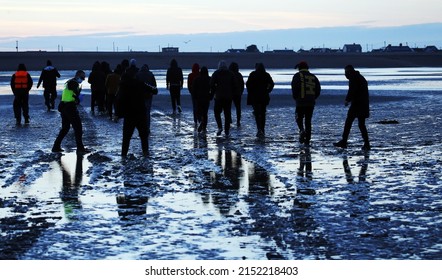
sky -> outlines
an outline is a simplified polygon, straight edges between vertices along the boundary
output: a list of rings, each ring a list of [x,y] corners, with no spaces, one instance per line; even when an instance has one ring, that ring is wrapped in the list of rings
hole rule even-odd
[[[378,0],[360,1],[338,0],[311,0],[307,1],[285,0],[258,1],[254,0],[225,0],[221,1],[179,0],[87,0],[62,1],[34,0],[8,1],[0,0],[0,51],[13,46],[13,50],[18,43],[21,49],[33,49],[27,42],[38,45],[38,40],[47,41],[51,38],[63,43],[52,43],[51,49],[60,49],[60,45],[69,50],[76,44],[70,39],[67,46],[62,38],[70,37],[81,41],[81,38],[88,38],[77,44],[81,48],[98,49],[100,39],[105,39],[108,48],[115,49],[115,41],[121,49],[131,48],[130,45],[138,45],[134,40],[147,36],[153,39],[171,35],[217,34],[271,30],[334,28],[352,27],[378,29],[432,23],[441,23],[440,14],[442,10],[442,0],[408,0],[396,1]],[[157,49],[160,42],[150,44]],[[46,50],[46,44],[41,42],[41,47]],[[189,39],[182,42],[190,43]],[[39,45],[33,47],[39,49]],[[108,45],[112,41],[112,46]]]

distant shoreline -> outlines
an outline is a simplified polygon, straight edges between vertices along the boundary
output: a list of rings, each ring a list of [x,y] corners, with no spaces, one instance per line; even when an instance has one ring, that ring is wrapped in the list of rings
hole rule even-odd
[[[349,63],[358,68],[385,68],[408,67],[442,67],[442,53],[317,53],[206,53],[202,52],[194,53],[187,52],[179,53],[128,52],[52,52],[38,51],[36,52],[0,52],[0,71],[15,71],[19,63],[24,63],[30,71],[39,71],[45,66],[48,59],[52,60],[54,66],[61,70],[91,69],[92,65],[95,61],[108,61],[113,68],[124,59],[136,59],[139,64],[148,64],[151,69],[167,69],[172,58],[176,59],[181,68],[190,68],[195,62],[214,70],[220,60],[224,60],[228,63],[236,61],[242,69],[253,69],[256,62],[263,62],[266,68],[293,68],[299,61],[304,60],[308,62],[311,68],[342,68]]]

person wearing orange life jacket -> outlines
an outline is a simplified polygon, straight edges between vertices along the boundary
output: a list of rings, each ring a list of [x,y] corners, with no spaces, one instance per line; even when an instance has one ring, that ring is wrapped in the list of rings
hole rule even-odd
[[[12,75],[10,84],[14,97],[13,105],[14,115],[16,119],[16,124],[21,126],[21,114],[25,119],[25,124],[28,124],[30,119],[29,114],[29,91],[32,89],[33,81],[30,75],[27,71],[25,64],[21,63],[18,66],[17,71]]]

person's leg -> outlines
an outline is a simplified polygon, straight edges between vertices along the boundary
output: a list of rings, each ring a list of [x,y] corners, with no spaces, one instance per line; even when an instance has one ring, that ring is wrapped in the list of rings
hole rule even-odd
[[[25,119],[25,123],[29,123],[30,116],[29,115],[29,93],[27,93],[23,95],[22,104],[23,116]]]
[[[229,135],[231,122],[232,122],[231,113],[231,108],[232,100],[225,100],[227,101],[223,101],[223,108],[225,120],[225,134],[228,135]]]
[[[62,126],[57,137],[54,142],[52,150],[53,151],[55,152],[62,151],[61,145],[62,141],[69,131],[71,124],[68,117],[62,112],[61,115],[62,122]]]
[[[148,135],[147,127],[147,123],[146,118],[141,118],[137,120],[137,124],[136,127],[138,131],[141,142],[141,144],[143,156],[148,156],[149,154]]]
[[[359,119],[358,117],[358,124],[364,143],[363,149],[370,149],[370,144],[369,140],[368,131],[365,124],[366,118],[364,118],[360,117]]]
[[[130,142],[132,136],[135,128],[135,125],[133,121],[126,117],[123,122],[123,134],[122,145],[121,156],[125,157],[128,153]]]
[[[146,112],[146,123],[147,131],[148,135],[150,135],[151,117],[151,116],[152,98],[148,98],[145,100]]]
[[[14,116],[16,119],[16,123],[19,124],[21,123],[21,102],[19,94],[15,95],[13,102],[13,106]]]
[[[47,107],[47,111],[50,111],[51,107],[51,93],[48,88],[45,88],[43,93],[45,102],[45,106]]]
[[[305,143],[308,144],[310,143],[312,131],[312,119],[314,108],[315,107],[306,107],[305,110]]]
[[[72,127],[74,131],[77,149],[77,151],[85,150],[84,149],[84,145],[82,139],[83,132],[82,128],[82,124],[81,119],[78,112],[76,108],[73,108],[70,114],[70,121],[72,125]]]
[[[220,134],[222,131],[222,121],[221,117],[222,107],[221,102],[217,100],[215,100],[214,107],[214,116],[217,124],[218,130],[217,134]]]
[[[172,105],[173,113],[176,113],[176,100],[174,92],[171,88],[170,90],[171,104]]]

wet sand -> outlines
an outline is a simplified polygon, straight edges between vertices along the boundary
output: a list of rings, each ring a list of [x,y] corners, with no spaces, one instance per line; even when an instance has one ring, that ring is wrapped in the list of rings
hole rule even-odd
[[[374,98],[372,102],[372,117],[367,122],[373,148],[368,154],[360,151],[361,141],[356,123],[353,127],[348,150],[337,149],[332,146],[342,132],[346,109],[342,104],[342,96],[324,94],[314,112],[312,147],[307,149],[298,143],[294,119],[294,105],[289,95],[273,96],[268,110],[266,138],[258,140],[250,107],[243,102],[243,120],[240,129],[233,125],[230,138],[217,137],[212,110],[209,115],[208,135],[202,137],[195,133],[189,95],[183,94],[183,114],[172,116],[168,95],[160,93],[153,101],[150,158],[141,157],[140,142],[135,132],[127,160],[120,157],[122,122],[113,123],[105,116],[91,115],[87,95],[80,110],[84,127],[84,143],[94,151],[83,156],[76,156],[72,131],[63,142],[64,154],[54,154],[49,151],[61,125],[58,112],[45,112],[42,95],[31,95],[31,125],[16,127],[12,116],[12,96],[0,96],[0,183],[1,187],[0,204],[0,259],[228,259],[442,259],[442,253],[442,156],[441,97],[421,94],[419,99],[399,95],[393,99]]]
[[[392,67],[442,67],[442,53],[359,53],[334,53],[330,54],[324,53],[251,53],[234,54],[230,53],[173,53],[127,52],[15,52],[0,52],[0,71],[14,71],[19,63],[25,63],[29,70],[37,71],[42,69],[46,64],[47,59],[51,59],[54,65],[59,69],[67,70],[90,69],[95,61],[108,61],[113,68],[124,59],[135,58],[139,64],[147,63],[151,69],[167,69],[172,58],[176,59],[181,67],[188,68],[196,62],[211,69],[216,69],[219,61],[223,59],[229,62],[236,61],[242,69],[253,69],[256,62],[263,62],[267,68],[293,68],[300,60],[305,60],[309,63],[311,68],[342,68],[349,64],[353,64],[356,68],[367,67],[381,68]]]

